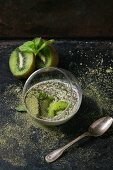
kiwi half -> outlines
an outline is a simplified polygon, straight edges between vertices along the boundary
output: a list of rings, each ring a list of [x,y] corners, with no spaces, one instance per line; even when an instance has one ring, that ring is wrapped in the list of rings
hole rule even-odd
[[[25,53],[24,51],[24,53],[17,50],[14,50],[11,54],[10,58],[9,59],[9,64],[10,70],[15,77],[20,78],[26,78],[34,71],[35,67],[35,56],[31,53]]]
[[[37,55],[39,56],[36,56],[36,66],[39,70],[39,68],[48,67],[56,67],[58,65],[58,61],[59,61],[57,53],[54,47],[50,46],[45,47],[42,51],[39,51],[41,52]]]
[[[48,117],[52,117],[51,118],[55,116],[56,114],[57,116],[57,112],[65,110],[68,106],[68,102],[66,101],[57,101],[59,102],[55,102],[51,103],[48,109]]]

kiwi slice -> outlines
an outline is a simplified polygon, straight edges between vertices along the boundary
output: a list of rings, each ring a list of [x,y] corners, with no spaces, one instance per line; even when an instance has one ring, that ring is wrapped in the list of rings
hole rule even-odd
[[[47,117],[47,110],[49,106],[52,101],[47,98],[48,99],[42,100],[39,102],[40,108],[40,112],[41,116]]]
[[[33,95],[28,94],[28,97],[27,95],[25,99],[26,107],[32,115],[36,117],[37,116],[39,115],[39,103],[37,98]]]
[[[35,56],[31,53],[25,53],[24,51],[24,53],[17,50],[14,50],[11,54],[10,58],[9,59],[9,66],[12,73],[15,77],[20,78],[26,78],[34,71],[35,67]]]
[[[39,102],[40,114],[42,116],[46,117],[47,115],[47,110],[50,104],[53,102],[54,98],[55,97],[47,95],[47,93],[41,91],[38,93],[34,95],[37,97],[37,98]]]
[[[57,101],[59,102],[55,102],[51,103],[48,109],[48,117],[52,118],[53,117],[58,114],[57,113],[57,112],[65,110],[68,106],[68,102],[66,101]]]
[[[56,67],[58,64],[58,56],[54,48],[55,47],[49,46],[46,47],[37,54],[36,59],[36,66],[37,68],[50,67]]]

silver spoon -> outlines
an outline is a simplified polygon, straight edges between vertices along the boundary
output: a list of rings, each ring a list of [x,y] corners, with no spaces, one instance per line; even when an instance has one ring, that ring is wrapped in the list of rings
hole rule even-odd
[[[109,128],[111,125],[113,121],[113,118],[108,116],[107,117],[103,117],[97,120],[92,124],[90,126],[87,132],[84,133],[69,143],[62,147],[52,152],[45,157],[45,160],[49,163],[54,161],[61,156],[64,151],[72,145],[81,139],[87,136],[93,136],[95,137],[103,135]]]

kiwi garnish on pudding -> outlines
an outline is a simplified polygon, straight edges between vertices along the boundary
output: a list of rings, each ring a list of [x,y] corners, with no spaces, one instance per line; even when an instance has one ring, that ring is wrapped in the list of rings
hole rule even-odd
[[[12,73],[15,77],[20,78],[26,78],[34,71],[35,67],[35,55],[34,57],[33,53],[22,52],[18,50],[14,50],[11,54],[10,58],[9,59],[9,66]]]
[[[28,110],[30,113],[31,114],[33,114],[31,115],[35,117],[39,115],[39,103],[37,99],[34,95],[30,95],[30,97],[27,97],[25,100],[26,106]]]
[[[64,100],[60,100],[56,101],[54,97],[50,95],[49,95],[45,92],[41,91],[37,91],[36,93],[36,90],[33,94],[33,90],[30,92],[28,92],[25,98],[25,103],[26,107],[30,112],[34,116],[41,118],[53,118],[63,111],[69,107],[69,102]]]
[[[64,111],[68,106],[68,102],[66,101],[61,101],[63,100],[51,103],[49,107],[48,108],[48,117],[52,118],[53,117],[57,115],[59,111]]]

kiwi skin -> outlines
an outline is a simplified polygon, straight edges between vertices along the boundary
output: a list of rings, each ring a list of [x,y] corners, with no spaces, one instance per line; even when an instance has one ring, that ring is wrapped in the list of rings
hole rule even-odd
[[[50,51],[51,55],[52,57],[53,55],[53,60],[50,66],[55,67],[57,66],[59,62],[59,58],[57,53],[54,47],[53,46],[49,46]]]
[[[57,53],[54,47],[50,45],[47,46],[49,47],[47,47],[49,51],[50,55],[49,53],[49,58],[51,61],[49,64],[48,62],[44,64],[37,55],[36,58],[36,67],[37,69],[47,67],[57,67],[57,66],[59,62],[59,58]],[[45,56],[46,58],[46,55]]]
[[[33,61],[31,65],[27,71],[27,72],[24,73],[20,75],[17,75],[12,71],[11,66],[12,62],[11,64],[11,57],[13,54],[14,53],[17,51],[15,49],[11,54],[10,58],[9,59],[9,66],[10,70],[14,77],[18,78],[19,80],[19,78],[24,79],[28,78],[33,72],[35,69],[35,58],[34,54],[32,54],[33,56]]]

